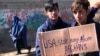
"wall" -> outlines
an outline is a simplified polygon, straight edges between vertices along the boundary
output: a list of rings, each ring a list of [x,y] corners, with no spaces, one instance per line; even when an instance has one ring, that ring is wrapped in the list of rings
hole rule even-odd
[[[37,29],[37,27],[39,27],[46,19],[46,17],[43,11],[44,10],[40,10],[28,9],[23,9],[17,10],[11,9],[13,10],[9,9],[4,9],[6,10],[0,10],[0,29],[5,29],[10,27],[11,25],[13,16],[15,16],[17,14],[20,19],[24,21],[23,22],[29,27],[27,28],[32,28]],[[67,9],[60,11],[60,14],[64,21],[70,22],[70,20],[71,18],[70,19],[71,15],[70,12],[66,12],[70,10],[65,10]],[[67,20],[67,18],[68,18],[68,19]]]

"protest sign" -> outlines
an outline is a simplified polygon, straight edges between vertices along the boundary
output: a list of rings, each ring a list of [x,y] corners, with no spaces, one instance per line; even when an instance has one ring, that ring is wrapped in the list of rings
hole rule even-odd
[[[40,43],[41,51],[42,56],[66,56],[72,54],[76,54],[88,52],[98,51],[99,50],[98,47],[97,38],[95,28],[95,24],[89,24],[85,25],[73,27],[61,29],[50,31],[44,32],[40,32],[39,35],[39,39]]]

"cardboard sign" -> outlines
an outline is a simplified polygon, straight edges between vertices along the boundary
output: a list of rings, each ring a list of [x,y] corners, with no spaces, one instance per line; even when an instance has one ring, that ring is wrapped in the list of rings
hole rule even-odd
[[[90,52],[98,51],[99,50],[98,47],[97,38],[95,28],[95,24],[89,24],[85,25],[79,26],[67,28],[56,30],[44,32],[40,32],[39,34],[39,38],[41,51],[42,56],[66,56],[72,54],[76,54]]]

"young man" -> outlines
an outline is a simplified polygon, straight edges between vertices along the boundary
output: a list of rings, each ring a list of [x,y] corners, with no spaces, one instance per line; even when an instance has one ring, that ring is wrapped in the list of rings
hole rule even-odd
[[[16,16],[14,16],[12,24],[10,31],[11,31],[10,34],[10,35],[12,39],[16,49],[17,49],[17,54],[21,54],[21,49],[23,48],[28,49],[29,52],[28,53],[30,52],[31,48],[31,46],[28,46],[27,41],[27,28],[25,24],[20,20],[22,19],[20,19]]]
[[[99,40],[100,39],[100,29],[99,28],[100,28],[100,24],[94,22],[92,18],[94,17],[96,12],[100,8],[100,0],[95,0],[95,2],[92,8],[90,9],[89,8],[91,4],[93,4],[93,3],[90,2],[89,4],[89,2],[90,0],[88,1],[88,0],[74,0],[74,2],[72,3],[71,10],[72,10],[73,15],[75,19],[75,21],[72,23],[72,26],[80,26],[80,25],[84,25],[85,24],[95,23],[96,26],[96,31],[97,31],[97,39],[98,39],[98,43],[100,45],[100,40]],[[80,54],[80,56],[99,56],[99,52],[90,52],[90,53]],[[77,55],[72,55],[72,56],[79,56],[78,54]],[[91,1],[92,1],[92,0]],[[100,47],[100,46],[99,46]]]
[[[59,8],[58,3],[56,3],[52,1],[48,1],[45,5],[45,11],[48,18],[47,18],[46,22],[39,27],[37,31],[36,42],[35,46],[36,48],[36,56],[41,56],[41,52],[39,42],[38,32],[44,32],[58,29],[69,27],[69,25],[67,23],[63,22],[61,18],[59,16],[59,10],[58,6]]]

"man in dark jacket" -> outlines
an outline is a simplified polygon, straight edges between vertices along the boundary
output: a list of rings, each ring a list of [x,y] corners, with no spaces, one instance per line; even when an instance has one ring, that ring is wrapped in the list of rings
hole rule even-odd
[[[98,39],[98,43],[100,45],[100,24],[94,22],[92,18],[95,16],[95,14],[100,7],[100,0],[97,0],[97,1],[95,0],[95,3],[94,6],[91,8],[91,10],[89,10],[89,8],[91,3],[89,3],[90,0],[89,1],[88,0],[74,0],[74,2],[72,3],[71,10],[72,10],[72,12],[75,19],[75,21],[72,23],[72,26],[80,26],[80,25],[84,25],[85,24],[95,23],[96,26],[97,38]],[[99,56],[99,52],[90,52],[91,53],[79,54],[79,55],[77,54],[77,55],[72,55],[72,56],[79,56],[80,55],[80,56]],[[92,0],[91,0],[92,1]],[[100,47],[100,46],[99,46]]]
[[[58,29],[69,27],[69,24],[66,23],[62,21],[62,20],[59,16],[59,12],[58,3],[54,2],[51,0],[52,1],[48,1],[45,5],[45,10],[47,17],[47,19],[44,24],[43,24],[38,28],[36,38],[36,45],[35,43],[36,51],[36,56],[41,56],[41,52],[40,48],[39,41],[38,33],[40,32],[44,32]]]

